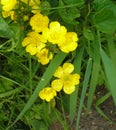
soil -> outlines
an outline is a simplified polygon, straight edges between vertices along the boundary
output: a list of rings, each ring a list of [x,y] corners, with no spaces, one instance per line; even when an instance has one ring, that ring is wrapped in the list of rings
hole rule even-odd
[[[84,114],[86,113],[83,109],[83,112],[81,114],[81,118],[79,126],[79,130],[116,130],[116,107],[114,105],[113,100],[110,96],[110,98],[105,101],[105,102],[100,105],[101,110],[111,119],[109,120],[108,120],[103,117],[99,114],[95,108],[95,104],[93,103],[91,110],[88,115]],[[59,122],[54,123],[51,127],[50,130],[65,130],[62,127]],[[94,102],[102,96],[100,95],[104,95],[102,94],[107,92],[103,90],[105,92],[100,91],[100,92],[98,91],[95,97]],[[76,130],[75,126],[75,122],[70,129],[71,130]],[[69,120],[68,121],[69,123]]]

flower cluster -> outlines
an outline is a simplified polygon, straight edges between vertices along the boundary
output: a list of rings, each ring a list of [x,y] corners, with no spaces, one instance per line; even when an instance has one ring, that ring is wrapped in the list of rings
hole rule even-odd
[[[61,24],[57,21],[48,22],[50,21],[48,17],[41,14],[42,13],[37,13],[32,16],[30,20],[30,25],[32,28],[32,32],[29,32],[27,35],[27,37],[25,37],[22,43],[23,46],[26,47],[26,51],[30,53],[31,55],[35,55],[37,57],[39,62],[44,65],[48,64],[49,62],[53,57],[54,49],[50,49],[53,48],[55,48],[54,47],[58,49],[58,48],[62,51],[66,53],[68,53],[75,50],[76,49],[78,44],[77,45],[78,38],[76,33],[74,32],[67,32],[67,30],[65,26],[59,25]]]
[[[1,0],[0,3],[2,6],[2,15],[5,19],[6,18],[10,16],[12,20],[15,20],[17,16],[16,9],[18,11],[23,11],[18,14],[22,15],[21,14],[22,12],[25,13],[23,12],[25,5],[26,3],[26,6],[29,6],[32,13],[35,14],[40,12],[40,6],[39,8],[40,2],[40,0]],[[23,5],[24,5],[24,6],[20,6]]]
[[[0,3],[2,6],[2,14],[4,18],[11,17],[11,20],[15,20],[15,22],[17,21],[20,23],[22,16],[24,16],[23,19],[29,23],[29,28],[31,27],[30,31],[28,32],[26,36],[23,40],[22,42],[22,46],[25,47],[26,52],[27,52],[31,55],[36,57],[39,63],[43,64],[44,65],[48,64],[53,57],[56,52],[61,51],[65,53],[68,53],[73,51],[77,48],[78,44],[78,37],[76,33],[74,32],[68,32],[66,27],[61,25],[58,21],[50,21],[48,17],[40,13],[40,0],[1,0]],[[59,66],[54,74],[54,79],[51,83],[50,87],[46,87],[39,92],[39,97],[43,100],[49,101],[54,98],[57,94],[58,91],[59,93],[62,89],[66,94],[72,94],[75,90],[75,86],[79,84],[80,75],[76,74],[72,74],[74,68],[73,64],[69,63],[64,63],[63,66]]]
[[[46,87],[40,91],[39,96],[42,100],[45,100],[49,102],[52,99],[56,96],[56,92],[58,92],[62,90],[67,94],[70,94],[74,92],[75,90],[75,86],[79,84],[80,76],[81,75],[75,74],[70,74],[73,72],[74,68],[73,64],[69,63],[64,63],[62,67],[60,66],[59,66],[54,74],[54,78],[55,77],[58,79],[54,79],[51,83],[51,87]]]

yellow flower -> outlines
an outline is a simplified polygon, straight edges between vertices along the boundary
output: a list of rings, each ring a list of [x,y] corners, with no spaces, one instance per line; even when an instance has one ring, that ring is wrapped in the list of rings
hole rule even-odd
[[[39,13],[35,14],[35,15],[31,17],[30,22],[31,27],[32,25],[32,29],[36,31],[37,32],[41,32],[46,28],[48,27],[49,19],[48,17],[43,15]]]
[[[49,51],[47,48],[46,48],[42,49],[42,50],[38,52],[36,56],[38,57],[38,62],[39,62],[44,65],[48,64],[49,62],[53,57],[52,53],[50,52]]]
[[[56,92],[53,88],[49,87],[47,87],[43,89],[39,92],[39,97],[43,100],[47,100],[45,101],[50,102],[54,97],[54,95],[55,97],[57,93]]]
[[[70,74],[73,72],[74,68],[73,64],[69,63],[64,63],[62,68],[60,65],[54,74],[54,77],[57,77],[58,79],[53,80],[51,84],[52,88],[57,91],[61,91],[63,88],[63,90],[66,94],[70,94],[75,91],[75,85],[78,85],[79,83],[80,75],[76,74]]]
[[[35,32],[32,32],[28,33],[27,37],[24,38],[22,42],[22,46],[24,46],[25,47],[26,45],[26,51],[28,52],[32,55],[34,55],[40,51],[40,50],[46,46],[45,43],[44,43],[41,35]]]
[[[48,35],[48,41],[52,43],[53,44],[58,44],[65,41],[65,35],[67,31],[67,29],[63,26],[61,26],[59,22],[55,21],[53,22],[51,22],[49,26],[49,30],[46,30],[46,34]]]
[[[59,44],[58,45],[61,51],[65,52],[66,53],[70,53],[68,52],[73,51],[77,48],[78,44],[77,45],[78,38],[76,33],[74,32],[67,32],[66,36],[64,37],[66,37],[64,42],[62,42]]]
[[[3,18],[6,18],[10,16],[11,18],[11,20],[15,20],[16,18],[15,12],[13,11],[2,11],[2,14]]]
[[[27,4],[29,4],[29,5],[32,9],[32,11],[31,12],[35,14],[36,13],[40,13],[40,9],[39,4],[40,4],[40,0],[20,0],[23,2]]]
[[[4,11],[9,11],[13,9],[14,9],[15,6],[17,2],[17,0],[1,0],[2,8]]]

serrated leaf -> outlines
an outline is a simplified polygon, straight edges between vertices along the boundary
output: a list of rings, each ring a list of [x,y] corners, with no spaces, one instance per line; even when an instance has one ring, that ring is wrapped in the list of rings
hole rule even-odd
[[[0,17],[0,37],[9,38],[11,38],[14,34],[12,30],[11,30],[9,26],[1,16]]]
[[[64,8],[63,8],[65,5],[62,0],[60,0],[59,3],[59,7],[63,7],[60,9],[59,10],[59,14],[60,16],[66,23],[71,24],[78,24],[78,23],[75,19],[79,17],[80,17],[80,12],[76,7]]]

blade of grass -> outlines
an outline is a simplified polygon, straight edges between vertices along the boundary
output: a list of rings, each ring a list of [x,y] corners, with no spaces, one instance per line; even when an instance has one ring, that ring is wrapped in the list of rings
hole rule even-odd
[[[23,85],[14,80],[9,78],[2,75],[0,75],[0,78],[7,80],[13,83],[14,84],[19,86],[20,87],[22,88],[20,89],[25,89],[29,91],[30,90]]]
[[[86,92],[88,85],[91,73],[92,65],[92,60],[90,57],[87,64],[87,66],[85,74],[83,83],[82,92],[80,100],[79,108],[78,113],[76,125],[76,130],[78,130],[79,126],[80,119],[82,108],[83,106],[86,93]]]
[[[99,73],[100,67],[100,54],[99,49],[100,45],[101,41],[100,43],[100,38],[99,31],[97,31],[97,37],[95,33],[94,36],[95,34],[94,38],[95,37],[93,44],[93,48],[95,49],[92,49],[93,53],[94,54],[90,57],[93,57],[93,65],[92,69],[91,78],[89,90],[87,104],[87,114],[90,110],[91,106],[93,99],[93,98],[97,84],[98,80]]]
[[[112,61],[107,55],[101,47],[100,51],[100,55],[101,53],[102,60],[105,70],[106,76],[108,81],[109,87],[110,92],[111,90],[111,94],[113,98],[115,105],[116,107],[116,69],[114,63]]]
[[[24,108],[17,117],[11,126],[13,126],[18,120],[22,118],[25,113],[32,105],[37,98],[38,96],[39,91],[43,88],[45,87],[52,77],[53,74],[57,68],[59,66],[66,56],[66,54],[62,52],[61,52],[57,54],[51,62],[44,74],[41,79],[32,95],[29,99]]]
[[[22,89],[21,87],[19,88],[15,88],[17,89],[12,90],[2,93],[0,93],[0,98],[3,98],[11,95],[16,93]]]
[[[109,50],[111,58],[116,68],[116,47],[114,41],[113,35],[108,35],[107,38]]]
[[[108,93],[100,98],[100,99],[97,100],[95,107],[98,113],[102,115],[100,116],[102,116],[106,119],[110,121],[109,117],[100,109],[99,105],[100,105],[111,96],[111,93],[110,92]]]
[[[73,94],[70,95],[70,102],[69,115],[71,123],[72,125],[72,121],[73,122],[76,110],[77,102],[78,91],[78,87],[77,85],[76,90]],[[76,57],[75,55],[75,59],[73,63],[75,67],[75,68],[74,72],[79,73],[81,69],[81,65],[83,53],[84,51],[84,47],[81,47],[83,48],[79,51],[78,52]]]

